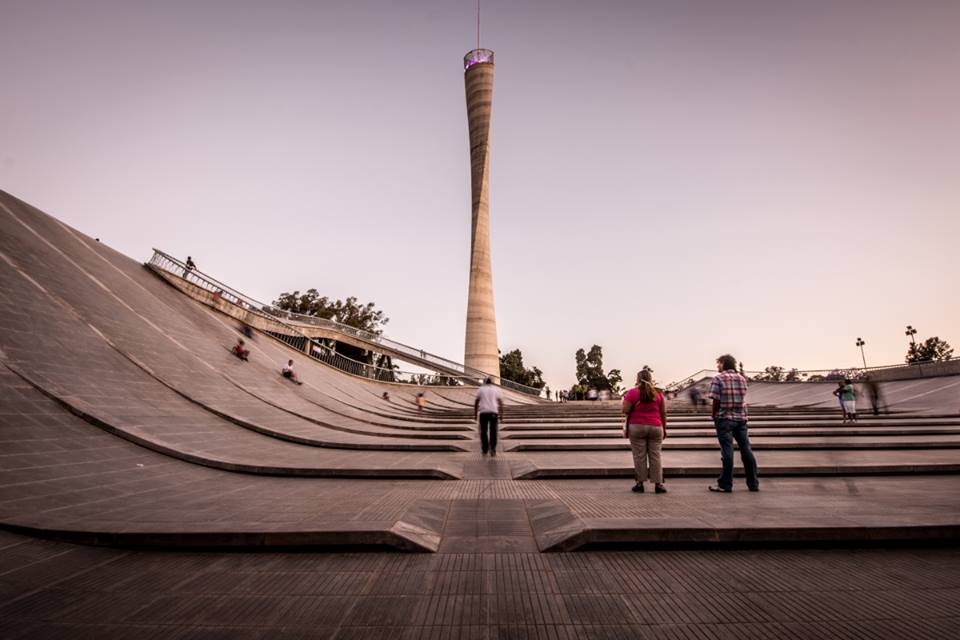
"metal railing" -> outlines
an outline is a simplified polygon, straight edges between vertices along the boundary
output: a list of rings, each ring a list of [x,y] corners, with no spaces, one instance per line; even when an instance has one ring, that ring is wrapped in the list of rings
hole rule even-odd
[[[810,370],[790,369],[786,368],[774,369],[766,369],[762,371],[750,370],[743,370],[743,374],[749,381],[779,383],[825,382],[842,380],[848,378],[854,381],[860,380],[874,372],[880,372],[896,370],[915,371],[923,377],[923,367],[931,367],[960,361],[960,356],[937,361],[932,360],[920,362],[866,367],[858,367]],[[667,390],[681,390],[704,378],[716,375],[716,369],[704,369],[665,386]]]
[[[449,386],[476,385],[491,375],[456,362],[384,337],[379,334],[354,328],[332,320],[290,312],[256,300],[194,268],[188,268],[183,262],[156,248],[147,266],[178,276],[193,285],[210,292],[224,300],[265,319],[275,322],[287,330],[283,332],[268,331],[272,336],[306,353],[307,342],[311,343],[310,356],[349,373],[377,380],[419,383],[414,381],[429,380],[426,384]],[[291,322],[326,328],[338,333],[351,336],[373,347],[381,346],[424,363],[457,371],[458,375],[441,374],[433,375],[381,367],[347,358],[319,340],[308,336]],[[539,396],[542,390],[501,379],[501,386],[529,395]]]

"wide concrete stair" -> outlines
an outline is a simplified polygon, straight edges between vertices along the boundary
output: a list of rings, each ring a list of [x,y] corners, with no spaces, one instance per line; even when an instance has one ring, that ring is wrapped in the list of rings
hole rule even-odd
[[[590,545],[636,543],[651,544],[820,543],[831,540],[950,540],[960,519],[954,497],[960,484],[960,376],[891,382],[885,387],[889,412],[841,425],[827,385],[751,385],[751,436],[761,464],[762,492],[718,497],[705,493],[706,479],[716,475],[720,459],[709,419],[682,401],[672,404],[665,458],[670,493],[665,496],[631,494],[632,463],[616,403],[539,403],[509,395],[497,458],[481,456],[472,417],[473,389],[384,383],[343,373],[262,333],[249,340],[250,362],[240,362],[228,350],[239,335],[234,317],[193,298],[134,261],[0,191],[0,526],[20,532],[91,544],[202,548],[384,546],[407,550],[454,552],[479,538],[491,549],[567,550]],[[298,387],[278,374],[291,358],[305,384]],[[418,390],[427,393],[427,407],[421,411],[414,402]]]

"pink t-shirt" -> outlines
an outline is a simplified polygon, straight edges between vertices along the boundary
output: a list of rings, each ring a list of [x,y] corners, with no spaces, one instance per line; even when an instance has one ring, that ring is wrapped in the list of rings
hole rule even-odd
[[[663,426],[660,413],[660,407],[664,400],[663,396],[658,390],[655,401],[651,402],[639,402],[639,388],[633,387],[625,394],[624,399],[629,403],[634,405],[633,409],[629,417],[629,424]]]

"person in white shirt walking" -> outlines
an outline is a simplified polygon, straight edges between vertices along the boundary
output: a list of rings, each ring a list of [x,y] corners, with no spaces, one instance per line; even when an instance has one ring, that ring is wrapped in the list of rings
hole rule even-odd
[[[489,376],[480,387],[477,393],[474,406],[474,420],[478,419],[482,452],[484,456],[489,452],[492,456],[496,456],[498,422],[503,418],[503,403],[500,391],[493,383]]]

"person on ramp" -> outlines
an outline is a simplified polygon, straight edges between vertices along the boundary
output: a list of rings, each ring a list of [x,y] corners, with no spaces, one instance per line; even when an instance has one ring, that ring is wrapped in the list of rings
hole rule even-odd
[[[235,356],[244,361],[248,361],[250,352],[245,346],[245,342],[242,338],[238,338],[237,343],[232,347],[231,351]]]
[[[492,378],[488,377],[478,389],[474,405],[474,419],[478,420],[480,434],[482,454],[485,455],[489,452],[491,456],[496,456],[498,422],[503,418],[503,403],[500,391],[493,383]]]
[[[292,359],[288,361],[287,365],[282,368],[281,373],[283,377],[289,379],[293,382],[298,385],[302,385],[303,384],[294,370],[294,362]]]

